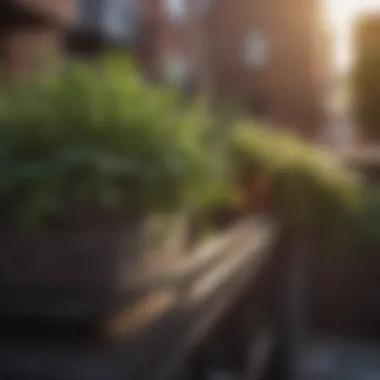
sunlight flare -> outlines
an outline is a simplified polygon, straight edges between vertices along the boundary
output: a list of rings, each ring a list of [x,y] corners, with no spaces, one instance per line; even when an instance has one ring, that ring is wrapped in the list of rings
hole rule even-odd
[[[329,22],[333,29],[334,37],[334,60],[339,69],[344,70],[348,68],[352,59],[350,42],[351,30],[352,25],[357,17],[366,12],[380,12],[380,0],[325,0],[326,10],[327,8]]]

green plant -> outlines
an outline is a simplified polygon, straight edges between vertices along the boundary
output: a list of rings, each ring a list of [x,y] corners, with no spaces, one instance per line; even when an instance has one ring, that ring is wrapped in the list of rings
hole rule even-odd
[[[235,167],[235,171],[241,176],[254,176],[260,173],[267,173],[272,180],[275,212],[284,220],[287,225],[292,225],[298,228],[308,228],[312,226],[322,228],[327,228],[339,220],[342,222],[357,205],[360,198],[360,180],[352,173],[344,168],[342,164],[335,161],[333,157],[309,145],[292,135],[266,129],[261,126],[253,125],[249,122],[243,121],[236,126],[231,147],[231,154]]]
[[[363,193],[361,205],[354,214],[352,214],[350,221],[350,240],[353,250],[357,251],[371,253],[378,253],[380,249],[380,190],[378,186],[368,186]]]
[[[2,209],[2,217],[8,221],[15,217],[25,225],[38,225],[51,215],[58,215],[70,204],[97,208],[123,209],[145,213],[169,212],[188,207],[197,209],[222,198],[226,173],[223,160],[225,156],[209,137],[212,128],[202,105],[184,107],[175,91],[170,88],[148,86],[142,79],[131,61],[127,60],[106,60],[100,68],[78,63],[72,64],[61,74],[31,83],[15,83],[2,93],[0,105],[0,202]]]

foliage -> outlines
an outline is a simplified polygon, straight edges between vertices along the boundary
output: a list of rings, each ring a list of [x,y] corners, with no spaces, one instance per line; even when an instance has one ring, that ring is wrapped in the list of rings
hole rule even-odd
[[[324,249],[330,252],[377,254],[380,250],[380,189],[378,185],[370,185],[362,178],[344,166],[344,163],[336,161],[332,156],[317,149],[291,135],[267,129],[263,126],[254,125],[246,120],[236,125],[232,142],[231,151],[236,171],[245,176],[254,176],[261,173],[267,173],[271,179],[274,202],[274,210],[288,229],[295,229],[296,234],[306,229],[316,234],[323,242]]]
[[[201,104],[185,107],[180,101],[178,94],[170,88],[150,87],[142,80],[131,61],[127,60],[106,60],[99,68],[79,63],[69,64],[64,73],[30,83],[15,83],[2,94],[0,106],[0,163],[1,167],[0,192],[3,218],[17,216],[18,220],[29,225],[36,225],[51,215],[59,214],[69,204],[87,204],[94,207],[121,208],[145,212],[170,211],[185,207],[200,208],[224,195],[225,156],[210,138],[212,126]]]
[[[352,173],[345,169],[328,154],[314,148],[292,135],[262,128],[252,125],[248,122],[242,122],[236,127],[231,147],[231,151],[237,172],[250,176],[260,173],[267,173],[271,179],[275,208],[288,224],[303,228],[311,225],[323,227],[327,220],[329,225],[343,219],[357,206],[360,199],[360,181]]]
[[[352,75],[352,102],[354,115],[360,127],[364,128],[370,135],[370,137],[376,138],[380,138],[380,107],[378,106],[380,101],[380,46],[378,42],[380,38],[380,17],[377,15],[367,15],[360,20],[356,27],[355,50],[355,63]]]
[[[358,208],[357,212],[352,215],[351,222],[351,227],[350,234],[351,240],[354,250],[359,250],[360,252],[377,253],[380,251],[380,187],[372,185],[366,188],[362,198],[361,206]]]
[[[272,181],[273,201],[277,213],[288,224],[297,228],[322,227],[328,230],[333,224],[342,225],[357,203],[361,183],[329,155],[311,147],[294,136],[262,128],[244,120],[237,123],[232,129],[218,120],[210,118],[202,104],[184,105],[177,93],[172,88],[148,86],[141,78],[131,62],[113,58],[97,68],[77,63],[68,66],[66,71],[61,74],[31,83],[16,83],[2,94],[0,105],[0,163],[2,174],[0,181],[0,196],[3,219],[15,218],[29,225],[37,225],[51,216],[58,215],[69,205],[128,210],[146,213],[178,211],[185,208],[193,210],[202,218],[219,206],[231,202],[233,193],[231,188],[236,182],[227,179],[266,173]]]

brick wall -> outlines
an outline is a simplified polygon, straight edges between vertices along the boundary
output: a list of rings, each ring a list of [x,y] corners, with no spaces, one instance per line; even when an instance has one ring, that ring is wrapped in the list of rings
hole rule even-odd
[[[75,16],[77,0],[13,0],[0,6],[0,12],[6,19],[6,25],[3,25],[0,41],[1,45],[1,62],[2,66],[5,70],[6,75],[24,76],[41,71],[45,71],[63,51],[64,35],[65,30],[73,20]]]
[[[319,20],[315,19],[318,9],[317,0],[295,0],[285,2],[276,0],[268,0],[260,2],[253,2],[249,0],[241,0],[237,1],[226,0],[221,2],[213,18],[213,33],[212,38],[217,72],[220,91],[235,95],[249,105],[256,99],[266,100],[268,112],[272,115],[273,119],[281,123],[299,126],[299,128],[312,129],[321,124],[324,116],[321,101],[324,94],[324,77],[327,73],[325,45],[321,47],[320,36],[322,29]],[[269,57],[266,65],[258,69],[247,67],[243,61],[243,56],[244,43],[248,33],[255,29],[263,30],[267,36]]]
[[[190,66],[192,78],[203,91],[216,91],[224,97],[269,114],[269,118],[283,125],[295,126],[305,135],[313,135],[324,125],[326,118],[324,102],[327,91],[329,52],[328,35],[323,25],[322,2],[318,0],[292,0],[286,3],[278,0],[268,0],[259,2],[248,0],[224,0],[215,2],[210,15],[204,17],[196,2],[188,2],[187,16],[179,21],[172,20],[165,10],[165,0],[141,0],[143,23],[142,34],[146,42],[146,54],[143,65],[149,71],[162,75],[165,56],[173,52],[181,54]],[[246,38],[251,31],[257,29],[262,29],[267,37],[269,58],[267,64],[258,69],[247,66],[243,59],[243,51]]]
[[[78,0],[13,0],[13,3],[17,6],[35,13],[42,14],[50,18],[53,18],[65,24],[71,23],[76,14]]]
[[[206,89],[208,78],[204,60],[204,43],[202,15],[197,7],[195,2],[188,2],[185,17],[180,20],[176,20],[167,12],[165,0],[158,0],[152,1],[140,0],[142,26],[140,34],[144,53],[144,57],[142,61],[142,67],[146,70],[154,73],[159,77],[165,76],[165,66],[170,56],[176,56],[182,59],[186,64],[188,71],[188,78],[184,80],[196,83],[198,87]]]
[[[4,37],[5,65],[8,73],[12,75],[23,76],[33,74],[44,71],[57,59],[61,52],[62,40],[62,36],[58,29],[51,28],[22,28],[13,30]]]

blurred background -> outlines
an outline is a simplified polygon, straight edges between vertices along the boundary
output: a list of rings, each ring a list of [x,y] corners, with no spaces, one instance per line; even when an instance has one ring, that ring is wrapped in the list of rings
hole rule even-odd
[[[380,260],[380,2],[376,0],[0,0],[0,377],[6,379],[66,380],[283,379],[380,379],[380,300],[379,296]]]

